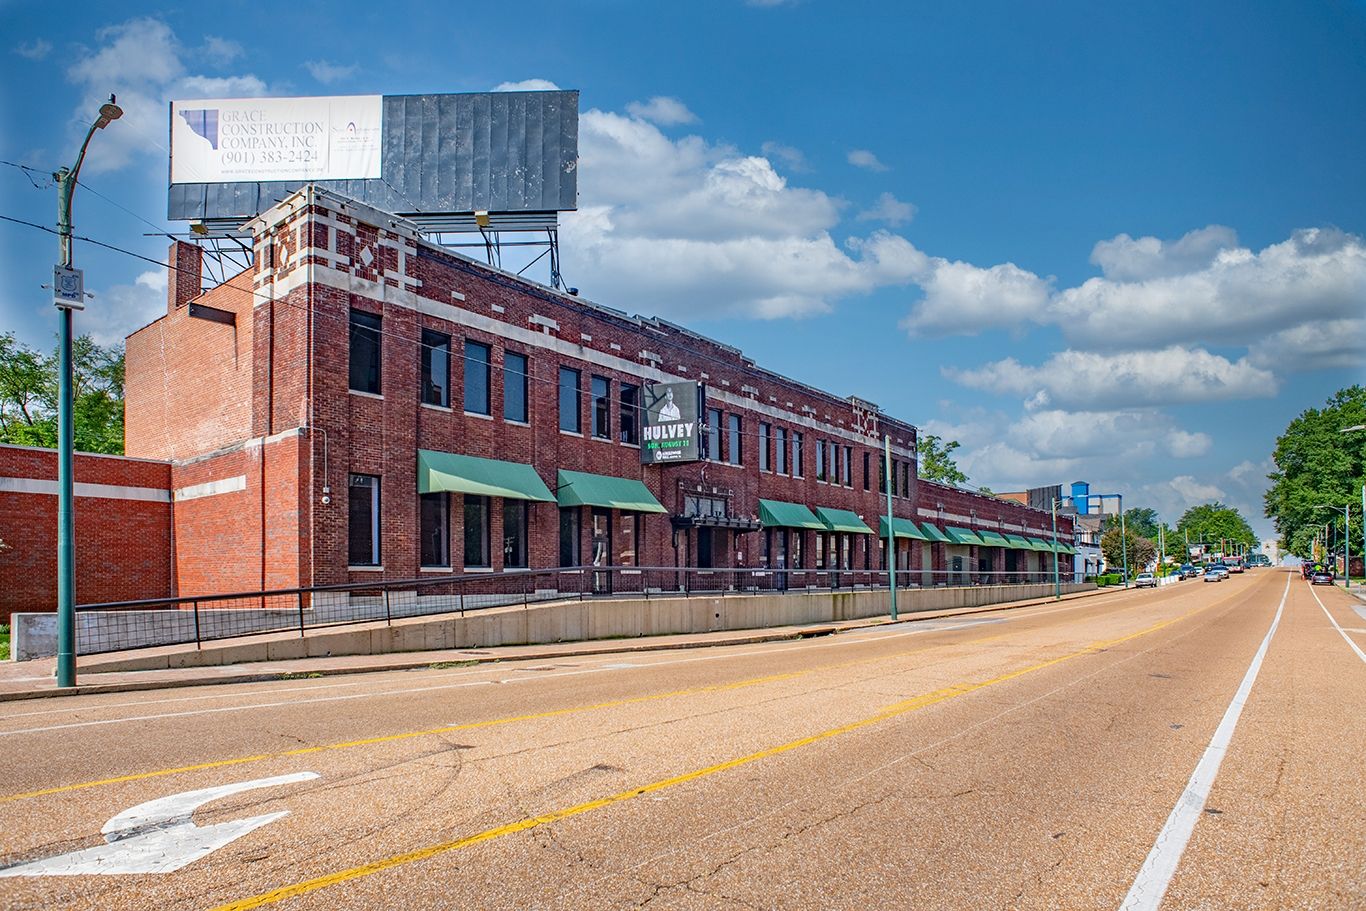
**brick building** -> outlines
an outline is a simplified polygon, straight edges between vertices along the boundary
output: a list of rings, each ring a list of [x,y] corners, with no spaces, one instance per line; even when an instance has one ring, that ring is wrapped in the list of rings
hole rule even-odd
[[[428,242],[411,223],[316,187],[306,187],[250,222],[253,267],[210,291],[199,293],[200,249],[175,242],[166,314],[127,338],[126,452],[166,473],[169,587],[181,596],[581,565],[881,570],[886,530],[882,438],[890,436],[896,560],[912,582],[969,582],[996,573],[1044,572],[1049,515],[1019,504],[918,480],[915,427],[857,398],[841,398],[761,368],[737,350],[662,320],[632,316],[523,279]],[[702,461],[642,466],[639,415],[646,383],[696,381],[706,386]],[[79,589],[79,602],[95,601],[94,590]]]

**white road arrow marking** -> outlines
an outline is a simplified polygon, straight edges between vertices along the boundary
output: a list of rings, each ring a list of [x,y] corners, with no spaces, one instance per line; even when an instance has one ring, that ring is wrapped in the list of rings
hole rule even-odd
[[[244,819],[197,827],[190,817],[199,806],[241,792],[311,780],[320,777],[316,772],[302,772],[175,794],[137,805],[114,816],[102,828],[107,844],[0,869],[0,877],[72,875],[116,875],[173,872],[261,827],[288,815],[287,810]]]

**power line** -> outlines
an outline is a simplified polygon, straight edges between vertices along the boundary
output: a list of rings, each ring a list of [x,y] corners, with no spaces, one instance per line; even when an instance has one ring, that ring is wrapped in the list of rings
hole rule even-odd
[[[420,335],[416,338],[400,335],[384,329],[376,330],[381,338],[387,338],[403,345],[414,345],[417,349],[444,350],[449,358],[486,364],[492,369],[492,363],[457,351],[450,346],[428,345],[422,341]],[[249,289],[239,289],[254,298],[292,308],[319,318],[329,319],[341,324],[344,320],[349,331],[350,325],[349,312],[346,316],[320,311],[305,305],[292,303],[282,298],[277,298]],[[72,239],[77,240],[132,257],[175,273],[181,271],[175,265],[83,235],[73,235]],[[0,219],[56,235],[60,233],[53,228],[0,214]],[[530,382],[537,382],[558,388],[558,378],[533,376],[529,373],[522,375]],[[733,370],[734,366],[715,357],[697,352],[687,351],[689,355],[715,362]],[[758,440],[762,435],[757,431],[742,430],[740,435]],[[680,343],[667,339],[661,339],[677,349],[686,351]],[[705,423],[705,415],[699,415],[699,421]],[[731,431],[727,428],[723,432],[728,435]],[[511,286],[511,283],[499,283]]]

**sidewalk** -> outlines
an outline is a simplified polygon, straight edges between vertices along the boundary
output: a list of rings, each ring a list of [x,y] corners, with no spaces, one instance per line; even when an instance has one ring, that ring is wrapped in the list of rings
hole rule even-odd
[[[79,674],[77,688],[57,689],[54,678],[55,658],[19,662],[0,662],[0,702],[37,698],[134,691],[220,684],[286,680],[362,673],[447,667],[520,660],[540,660],[673,649],[717,647],[808,638],[891,624],[889,616],[862,619],[748,630],[488,648],[307,658],[219,666]],[[900,615],[899,624],[1035,606],[1053,602],[1051,597],[965,608],[919,612]],[[1104,588],[1062,596],[1067,601],[1118,591],[1113,588]]]

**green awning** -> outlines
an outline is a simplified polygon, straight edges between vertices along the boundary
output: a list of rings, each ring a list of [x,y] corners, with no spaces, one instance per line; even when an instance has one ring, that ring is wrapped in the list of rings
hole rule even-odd
[[[987,530],[978,530],[977,534],[987,546],[1002,547],[1008,548],[1012,546],[1010,542],[1002,535],[996,532]]]
[[[826,528],[832,531],[859,534],[873,534],[873,530],[854,512],[835,508],[817,507],[815,512]]]
[[[957,543],[965,545],[982,545],[985,543],[971,530],[959,527],[946,527],[947,535]]]
[[[922,522],[921,526],[927,537],[926,539],[932,542],[951,543],[956,543],[945,532],[933,524],[928,522]]]
[[[560,506],[594,506],[643,513],[665,513],[665,509],[651,493],[642,481],[575,471],[559,470],[557,478],[557,499]]]
[[[912,539],[924,541],[930,540],[913,520],[893,516],[894,535],[898,538]],[[887,538],[887,516],[879,516],[879,537]]]
[[[1042,539],[1032,537],[1028,539],[1033,549],[1042,552],[1052,552],[1053,548],[1051,543]]]
[[[420,494],[446,492],[519,499],[543,502],[556,502],[554,497],[531,465],[428,450],[418,450],[417,486]]]
[[[1028,539],[1020,536],[1007,534],[1005,535],[1010,547],[1022,550],[1033,550],[1035,549]]]
[[[804,505],[779,501],[760,499],[759,504],[760,509],[759,516],[761,523],[764,527],[784,527],[801,528],[822,531],[829,530],[810,509]]]

